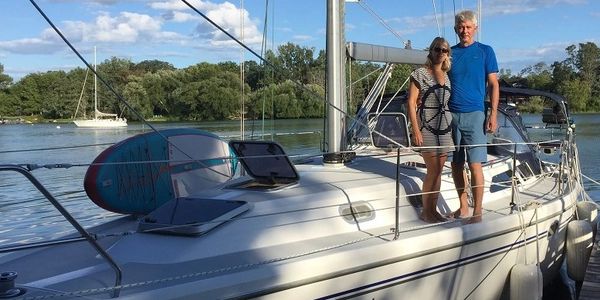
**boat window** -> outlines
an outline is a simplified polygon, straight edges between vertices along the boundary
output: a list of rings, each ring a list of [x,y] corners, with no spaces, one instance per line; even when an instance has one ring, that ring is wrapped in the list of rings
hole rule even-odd
[[[496,132],[488,137],[488,153],[491,154],[501,156],[508,156],[512,157],[515,151],[515,142],[516,144],[516,157],[519,162],[517,167],[517,171],[524,179],[541,173],[541,169],[539,161],[524,137],[528,133],[522,132],[515,126],[512,119],[503,113],[498,114],[498,127]],[[520,122],[520,116],[517,115],[512,118],[517,118],[517,122]]]
[[[530,152],[530,147],[524,143],[526,143],[521,134],[506,115],[502,114],[498,114],[497,122],[498,127],[495,133],[488,137],[488,143],[492,145],[488,148],[492,154],[501,155],[511,155],[514,153],[515,147],[514,143],[517,143],[516,148],[517,154]]]
[[[512,170],[508,170],[504,172],[496,175],[492,177],[492,182],[490,186],[490,192],[493,193],[509,188],[511,186]]]
[[[379,114],[373,114],[370,118],[377,118],[375,125],[371,133],[371,139],[374,146],[380,148],[398,148],[398,144],[406,147],[410,146],[407,122],[406,117],[403,113],[383,113]]]

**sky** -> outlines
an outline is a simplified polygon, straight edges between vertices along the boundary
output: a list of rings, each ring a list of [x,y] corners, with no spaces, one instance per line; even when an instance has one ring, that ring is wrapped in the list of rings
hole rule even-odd
[[[454,13],[462,9],[481,10],[478,41],[491,45],[496,53],[500,69],[510,70],[516,76],[523,68],[542,62],[549,64],[566,58],[566,46],[592,42],[600,46],[600,1],[594,0],[392,0],[352,0],[345,3],[345,35],[347,41],[402,47],[409,41],[414,49],[424,49],[435,36],[444,36],[452,45],[457,42],[452,26]],[[181,68],[202,62],[257,60],[253,54],[242,49],[180,0],[33,0],[87,61],[93,63],[93,48],[97,47],[97,59],[99,63],[113,56],[130,60],[136,63],[146,60],[162,60]],[[188,0],[194,7],[260,54],[265,40],[267,50],[289,42],[318,50],[325,49],[326,0]],[[85,66],[28,0],[1,0],[0,5],[0,62],[4,67],[4,73],[9,75],[16,81],[29,73],[64,70]]]

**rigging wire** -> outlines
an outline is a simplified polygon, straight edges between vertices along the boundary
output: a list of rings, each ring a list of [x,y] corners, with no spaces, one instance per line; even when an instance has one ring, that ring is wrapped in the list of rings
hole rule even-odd
[[[82,99],[84,93],[87,80],[89,73],[89,69],[86,69],[86,72],[83,85],[82,88],[78,102],[76,110],[72,118],[73,119],[75,119],[79,110],[79,109]],[[83,114],[83,118],[85,119],[86,117],[85,108],[82,108]]]
[[[388,25],[386,21],[382,18],[373,10],[366,4],[365,0],[358,0],[357,3],[364,9],[368,12],[375,18],[388,30],[402,42],[404,46],[407,46],[409,43],[404,40],[400,35],[400,34],[395,31],[392,27]]]
[[[434,17],[437,25],[438,32],[438,36],[442,36],[440,25],[440,23],[438,19],[436,6],[435,1],[436,0],[432,0],[433,9],[434,13]]]
[[[253,55],[260,60],[270,67],[275,71],[280,74],[287,75],[281,68],[277,68],[273,63],[267,60],[262,56],[235,37],[191,4],[190,4],[188,0],[180,0],[185,4],[191,9],[212,25],[231,39],[247,50]],[[332,104],[325,100],[326,105],[343,114],[347,118],[351,120],[355,121],[361,126],[368,128],[368,125],[358,120],[340,108]],[[320,95],[308,88],[303,84],[296,80],[292,80],[292,82],[310,94],[317,97],[321,97]],[[397,142],[391,141],[401,147],[406,147],[396,143]]]
[[[244,70],[245,66],[244,61],[245,58],[243,49],[240,47],[240,56],[241,54],[240,63],[240,85],[241,95],[240,102],[241,100],[240,121],[240,130],[241,140],[245,140],[245,101],[244,96],[245,88],[244,90],[245,81],[245,77]],[[243,44],[244,42],[244,0],[240,0],[240,39]]]
[[[141,122],[159,135],[168,143],[176,149],[191,159],[192,157],[176,145],[172,143],[159,131],[151,124],[136,110],[101,76],[97,72],[71,43],[54,23],[50,19],[38,5],[34,0],[29,0],[30,2],[40,14],[52,28],[73,52],[83,63],[109,90],[113,95],[137,117]],[[202,162],[198,162],[204,167],[219,175],[229,177],[229,175],[216,170]]]
[[[267,36],[268,20],[268,16],[269,0],[265,0],[264,24],[263,28],[263,32],[261,46],[261,56],[264,56],[266,51],[268,35]],[[266,99],[265,94],[263,94],[262,99],[262,121],[261,125],[262,125],[261,131],[262,139],[264,139],[265,123],[265,107]],[[263,78],[265,75],[265,73],[263,73]],[[261,63],[263,66],[265,65]]]

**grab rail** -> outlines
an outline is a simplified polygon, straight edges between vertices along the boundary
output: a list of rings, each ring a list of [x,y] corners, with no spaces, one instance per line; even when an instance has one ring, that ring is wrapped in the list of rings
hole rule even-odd
[[[117,287],[121,286],[122,276],[122,270],[110,256],[96,241],[70,214],[57,200],[31,173],[31,172],[23,167],[16,165],[0,165],[0,171],[13,171],[21,174],[27,178],[51,203],[63,216],[96,250],[103,258],[107,260],[110,265],[114,270],[116,274],[115,288],[112,297],[114,298],[119,296],[119,290]]]

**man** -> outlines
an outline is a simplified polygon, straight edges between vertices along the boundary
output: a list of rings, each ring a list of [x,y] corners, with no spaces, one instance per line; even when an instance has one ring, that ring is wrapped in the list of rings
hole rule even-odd
[[[480,222],[482,217],[482,207],[484,178],[481,164],[487,161],[486,132],[495,132],[497,125],[497,109],[499,98],[499,86],[497,76],[498,69],[496,57],[492,47],[475,41],[474,39],[477,29],[477,19],[473,11],[462,11],[455,16],[455,31],[459,38],[460,42],[452,48],[452,67],[449,73],[452,86],[452,92],[449,104],[449,108],[452,114],[452,126],[454,143],[459,146],[453,154],[452,161],[452,173],[460,201],[460,209],[453,213],[455,218],[467,218],[469,212],[465,184],[466,180],[464,170],[465,161],[467,160],[471,175],[472,194],[474,202],[473,216],[469,219],[469,223]],[[490,99],[490,112],[486,122],[485,105],[486,90]]]

